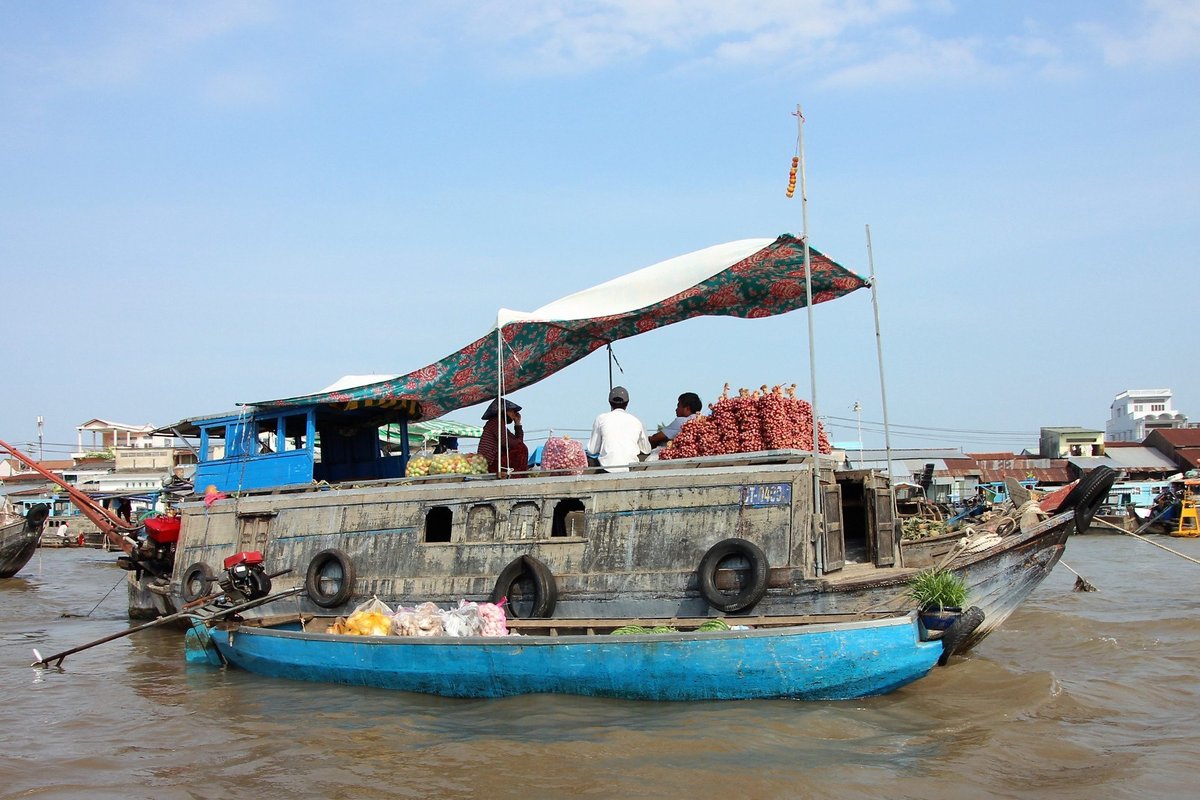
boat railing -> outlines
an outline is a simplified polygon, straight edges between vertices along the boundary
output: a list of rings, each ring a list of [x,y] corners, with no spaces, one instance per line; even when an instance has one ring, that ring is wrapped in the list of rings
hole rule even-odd
[[[811,451],[797,450],[774,450],[667,460],[649,460],[628,465],[628,471],[606,472],[602,467],[593,467],[557,470],[545,470],[541,469],[517,472],[501,478],[491,474],[440,474],[416,477],[369,479],[335,482],[318,481],[249,489],[228,493],[234,497],[254,497],[322,491],[397,486],[422,486],[488,482],[513,479],[572,479],[584,476],[603,479],[620,480],[649,473],[664,473],[685,470],[742,469],[793,467],[812,463],[813,457]],[[837,466],[835,460],[822,454],[820,462],[823,471]],[[192,499],[199,500],[198,494]]]

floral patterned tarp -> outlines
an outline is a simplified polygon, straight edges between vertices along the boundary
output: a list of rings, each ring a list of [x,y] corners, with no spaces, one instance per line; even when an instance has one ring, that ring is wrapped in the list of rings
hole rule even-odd
[[[365,406],[395,406],[406,411],[414,418],[431,419],[496,396],[498,338],[503,340],[504,389],[507,394],[536,383],[609,343],[698,316],[767,317],[802,308],[806,305],[803,241],[785,234],[774,240],[751,240],[715,247],[649,267],[631,275],[557,301],[530,314],[509,313],[491,332],[433,364],[405,375],[361,386],[252,404],[262,408],[333,404],[348,410]],[[813,304],[835,299],[867,285],[867,281],[810,247]],[[621,310],[596,316],[546,319],[538,312],[560,308],[601,308],[604,304]],[[675,291],[680,276],[695,273],[697,264],[707,277]],[[646,304],[633,309],[622,308],[621,297],[648,298]],[[655,289],[667,285],[668,296],[654,297]],[[585,303],[591,291],[604,301]]]

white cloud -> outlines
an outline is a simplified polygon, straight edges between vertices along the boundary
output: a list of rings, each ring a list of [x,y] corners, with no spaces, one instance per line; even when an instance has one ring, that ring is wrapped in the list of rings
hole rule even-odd
[[[854,59],[850,65],[833,70],[822,82],[826,86],[839,87],[955,80],[983,75],[994,70],[979,57],[983,42],[977,38],[950,40],[932,39],[913,29],[899,29],[886,38],[881,37],[885,44],[872,52],[877,54]]]
[[[1123,25],[1117,30],[1114,26],[1091,23],[1079,26],[1082,31],[1093,38],[1101,49],[1106,63],[1117,67],[1133,65],[1157,65],[1200,58],[1200,3],[1195,0],[1143,0],[1141,7],[1141,19],[1137,25]]]
[[[515,5],[508,2],[470,3],[466,26],[470,36],[498,44],[497,54],[517,72],[562,74],[596,69],[660,53],[671,54],[677,61],[724,62],[738,63],[789,60],[797,53],[839,36],[853,28],[873,26],[914,10],[911,0],[856,0],[848,3],[831,0],[749,0],[743,3],[724,0],[600,0],[587,3],[564,3],[559,0],[543,0]]]
[[[414,80],[450,69],[524,77],[566,77],[628,66],[660,71],[744,69],[776,70],[838,87],[976,80],[1017,73],[1057,80],[1078,77],[1082,64],[1078,35],[1083,26],[1048,9],[1035,8],[1027,20],[997,12],[979,17],[964,0],[521,0],[442,0],[435,4],[387,4],[347,0],[336,6],[279,4],[276,0],[166,4],[140,1],[90,7],[66,21],[53,9],[25,16],[7,38],[0,32],[1,89],[21,98],[56,92],[131,87],[170,71],[176,86],[214,104],[265,104],[304,80],[310,68],[337,68],[363,61],[379,64],[385,74]],[[1200,53],[1200,0],[1140,0],[1140,25],[1120,26],[1109,10],[1103,27],[1093,22],[1086,29],[1088,42],[1100,45],[1109,64],[1122,65],[1194,58]]]

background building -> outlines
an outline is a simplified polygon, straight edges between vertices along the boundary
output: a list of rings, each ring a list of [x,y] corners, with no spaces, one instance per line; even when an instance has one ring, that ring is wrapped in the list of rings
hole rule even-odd
[[[1105,435],[1098,430],[1075,427],[1044,427],[1040,429],[1039,454],[1042,458],[1053,459],[1086,456],[1103,456],[1105,452],[1104,445]]]
[[[1111,405],[1111,413],[1106,425],[1105,440],[1117,442],[1141,442],[1154,430],[1187,427],[1187,417],[1174,409],[1172,403],[1172,391],[1168,389],[1139,389],[1125,391],[1117,395]]]

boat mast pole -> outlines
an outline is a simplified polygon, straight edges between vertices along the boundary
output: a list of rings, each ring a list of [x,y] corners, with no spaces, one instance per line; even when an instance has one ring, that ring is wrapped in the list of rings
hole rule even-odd
[[[507,432],[507,418],[503,408],[504,381],[503,383],[504,367],[502,325],[498,317],[497,326],[497,417],[498,424],[497,435],[497,449],[496,472],[497,477],[501,476],[505,460],[504,455],[504,438]]]
[[[794,115],[797,119],[797,146],[799,161],[802,225],[801,239],[803,248],[810,368],[811,405],[813,426],[812,439],[813,469],[813,503],[814,513],[818,520],[823,520],[820,485],[819,423],[817,409],[816,353],[815,344],[812,284],[808,222],[805,159],[803,140],[803,131],[804,119],[801,107],[798,103]]]
[[[865,229],[872,303],[873,307],[882,408],[886,455],[889,481],[890,486],[894,486],[895,480],[893,472],[892,453],[887,399],[879,312],[877,296],[877,281],[873,259],[873,252],[870,227],[867,223]],[[891,498],[893,513],[893,520],[897,520],[895,492],[893,488],[891,492]]]

